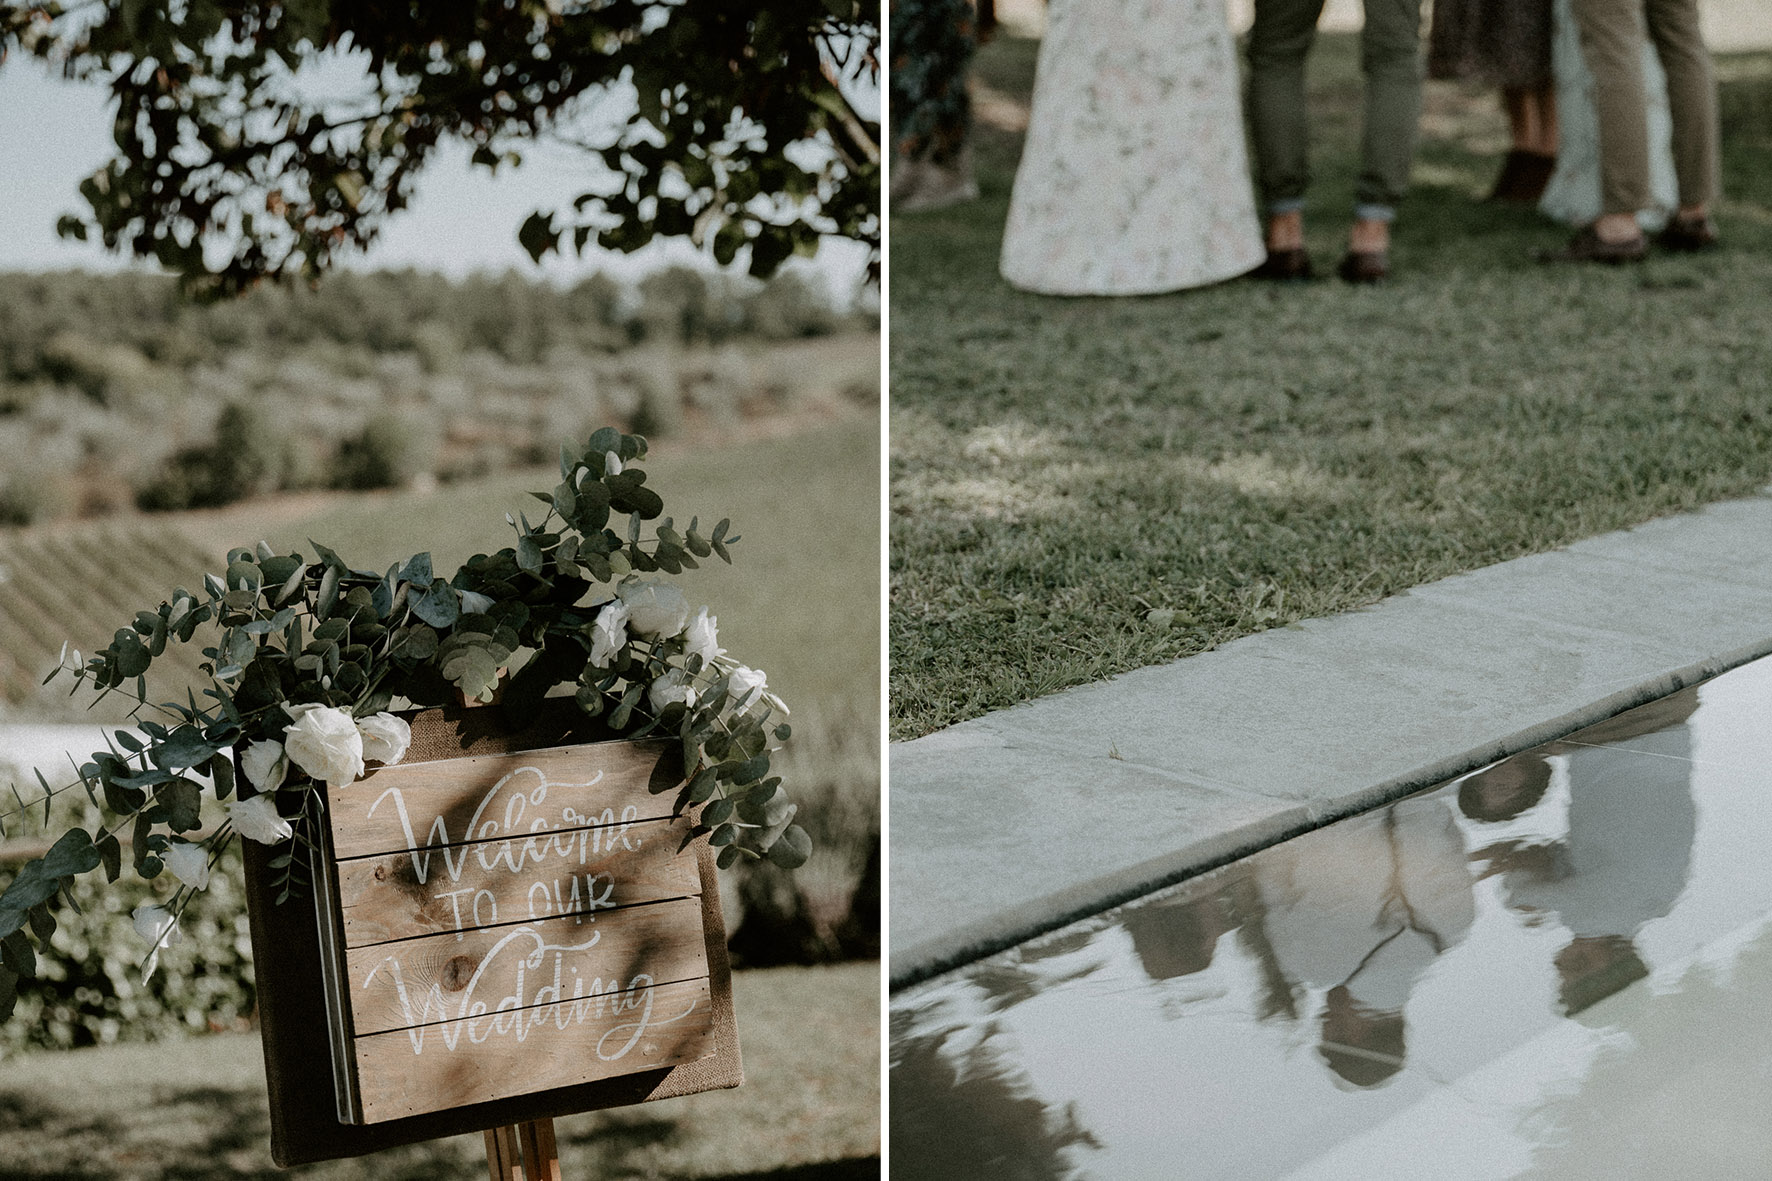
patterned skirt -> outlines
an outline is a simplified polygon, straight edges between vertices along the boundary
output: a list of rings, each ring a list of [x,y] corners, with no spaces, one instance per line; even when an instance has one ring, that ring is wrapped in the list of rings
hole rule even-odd
[[[1435,79],[1474,80],[1497,87],[1532,90],[1551,86],[1553,79],[1551,60],[1552,30],[1552,0],[1434,0],[1429,41],[1428,76]]]
[[[1039,57],[1028,133],[1015,181],[1001,254],[1000,273],[1012,285],[1035,292],[1071,295],[1150,294],[1215,283],[1248,271],[1265,258],[1248,168],[1235,52],[1222,0],[1053,0]]]

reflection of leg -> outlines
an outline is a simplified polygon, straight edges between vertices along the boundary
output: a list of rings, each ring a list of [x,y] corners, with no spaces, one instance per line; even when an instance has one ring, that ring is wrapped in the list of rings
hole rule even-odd
[[[1572,1016],[1646,977],[1649,971],[1627,935],[1578,936],[1554,958],[1560,981],[1559,993],[1566,1014]]]
[[[1266,1020],[1278,1017],[1293,1020],[1299,1017],[1298,1004],[1299,986],[1285,975],[1266,929],[1267,910],[1259,889],[1251,877],[1242,877],[1234,880],[1229,889],[1232,917],[1238,924],[1236,933],[1239,944],[1258,966],[1260,989],[1257,998],[1258,1019]]]
[[[1401,1011],[1366,1010],[1355,1002],[1347,986],[1339,985],[1329,991],[1325,999],[1319,1053],[1328,1067],[1344,1080],[1362,1088],[1376,1087],[1387,1081],[1401,1069],[1405,1062],[1405,1021]]]
[[[1257,184],[1266,213],[1300,208],[1309,181],[1308,146],[1304,69],[1324,0],[1257,0],[1248,45],[1250,71],[1248,109],[1255,149]]]
[[[1715,81],[1710,59],[1701,36],[1695,0],[1647,0],[1648,30],[1666,75],[1672,128],[1673,153],[1682,213],[1702,216],[1718,193],[1718,128]]]

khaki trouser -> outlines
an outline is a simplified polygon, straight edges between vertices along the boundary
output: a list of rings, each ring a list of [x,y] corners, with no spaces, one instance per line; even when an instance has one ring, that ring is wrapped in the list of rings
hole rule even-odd
[[[1646,105],[1641,57],[1645,26],[1665,72],[1672,127],[1672,149],[1681,207],[1691,207],[1715,200],[1720,192],[1716,82],[1700,31],[1697,0],[1573,0],[1572,9],[1580,34],[1581,50],[1594,79],[1600,145],[1603,212],[1634,214],[1652,205]]]
[[[1249,111],[1255,151],[1258,189],[1267,213],[1300,208],[1309,179],[1304,66],[1325,0],[1256,0],[1248,42],[1249,76]],[[1362,215],[1388,215],[1405,195],[1415,149],[1422,83],[1420,0],[1364,0],[1364,25],[1361,35],[1361,64],[1366,86],[1361,169],[1354,197]]]

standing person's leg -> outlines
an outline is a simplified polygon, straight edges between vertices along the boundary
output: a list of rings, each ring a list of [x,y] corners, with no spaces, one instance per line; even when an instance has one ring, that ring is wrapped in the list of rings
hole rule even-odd
[[[1667,78],[1675,171],[1678,183],[1680,209],[1661,237],[1662,244],[1678,249],[1699,249],[1715,241],[1716,233],[1708,218],[1710,205],[1720,194],[1719,159],[1720,155],[1716,82],[1709,54],[1702,40],[1696,0],[1646,0],[1647,28]]]
[[[1258,273],[1274,278],[1302,278],[1310,272],[1303,250],[1302,208],[1309,180],[1308,133],[1305,87],[1305,62],[1313,41],[1324,0],[1256,0],[1248,42],[1249,74],[1249,116],[1254,144],[1257,189],[1264,217],[1269,260]]]
[[[1641,12],[1643,0],[1572,0],[1572,12],[1579,30],[1582,55],[1593,77],[1601,162],[1602,214],[1590,229],[1601,242],[1620,244],[1641,240],[1635,214],[1651,204],[1646,99],[1641,55],[1645,36]]]
[[[1350,236],[1349,256],[1342,266],[1342,276],[1358,282],[1380,279],[1388,272],[1389,226],[1407,189],[1419,125],[1422,80],[1420,0],[1364,0],[1365,21],[1361,36],[1361,64],[1366,86],[1361,170],[1356,189],[1355,221]]]

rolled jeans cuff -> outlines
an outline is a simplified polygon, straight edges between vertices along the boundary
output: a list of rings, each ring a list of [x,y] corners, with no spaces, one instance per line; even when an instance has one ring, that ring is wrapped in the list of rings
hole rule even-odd
[[[1354,208],[1354,215],[1356,219],[1389,223],[1393,222],[1397,216],[1397,212],[1394,206],[1383,204],[1361,202],[1356,204]]]
[[[1269,216],[1278,216],[1301,211],[1305,206],[1305,200],[1301,197],[1275,199],[1266,202],[1266,211]]]

